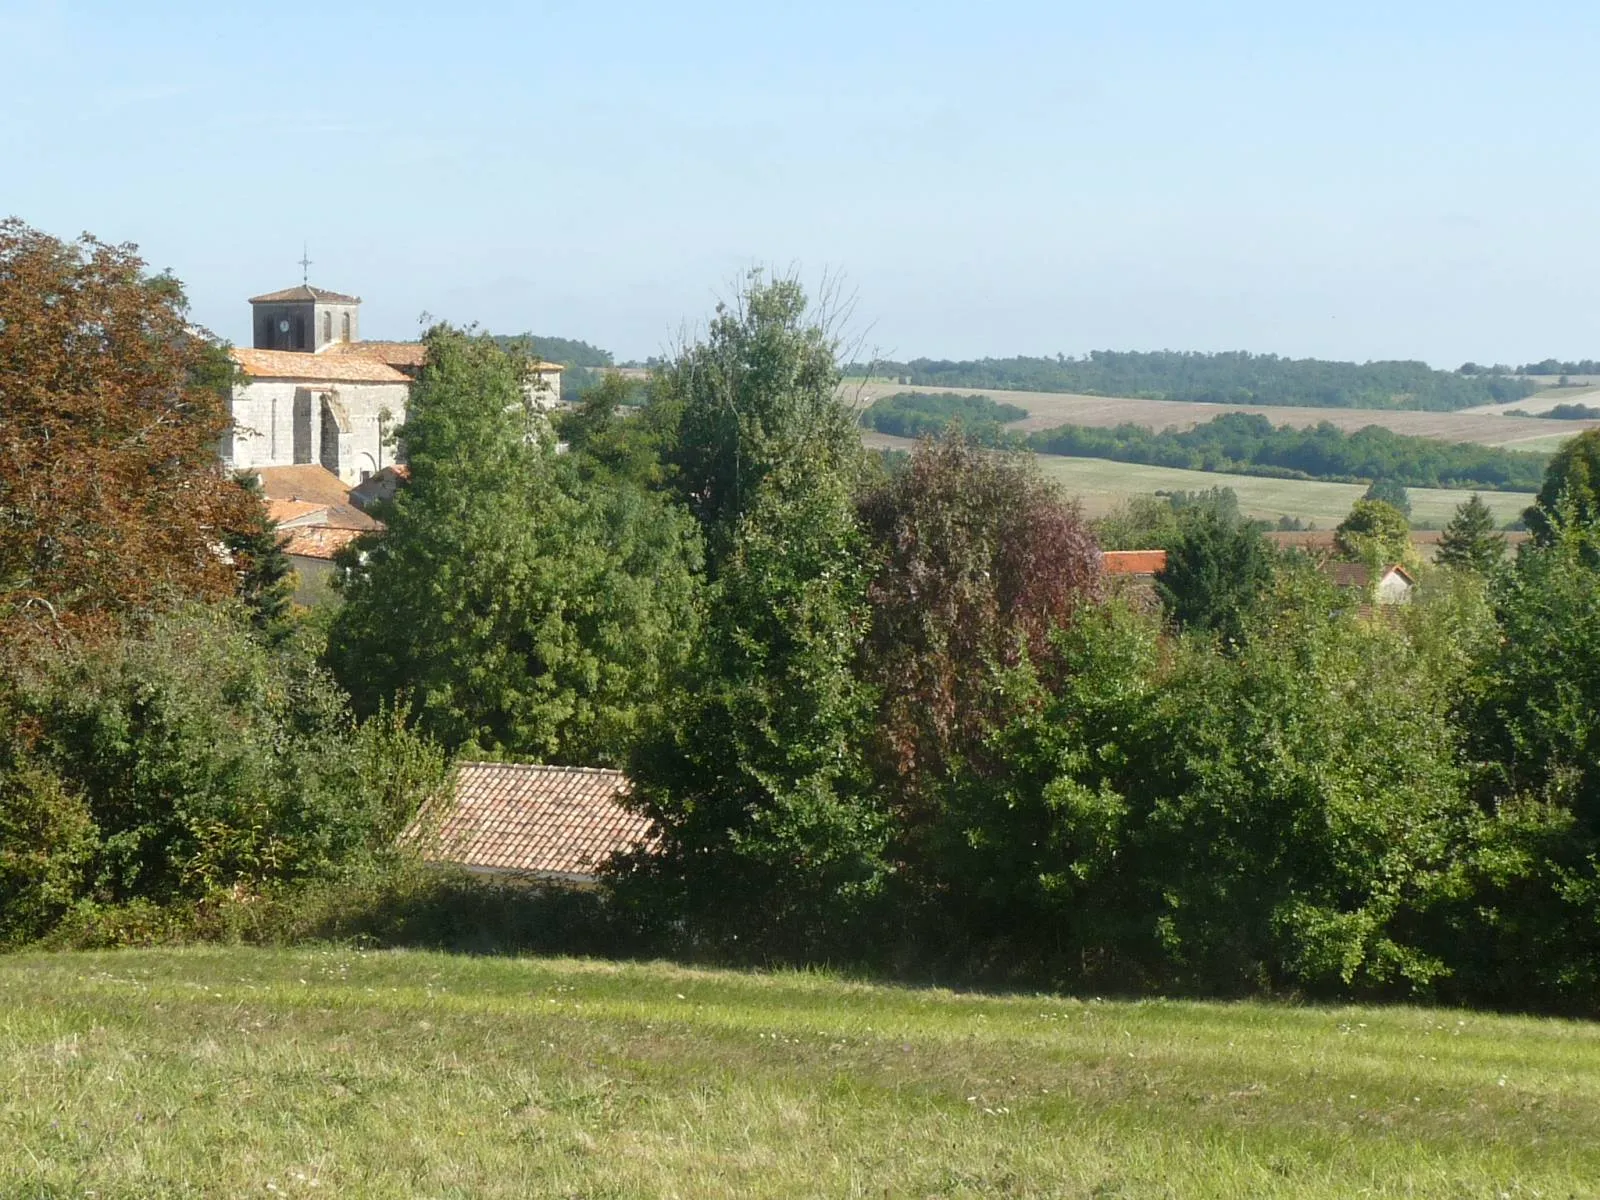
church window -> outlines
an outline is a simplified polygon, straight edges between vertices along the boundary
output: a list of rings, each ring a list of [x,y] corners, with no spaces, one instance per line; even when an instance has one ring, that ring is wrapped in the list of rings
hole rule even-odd
[[[273,323],[270,317],[262,322],[261,346],[268,349],[273,348],[274,344],[273,329]]]
[[[323,342],[332,342],[332,316],[331,312],[325,312],[323,324]]]
[[[348,343],[351,339],[351,314],[347,311],[342,314],[342,340]]]
[[[303,315],[295,318],[295,348],[298,350],[306,350],[306,323]]]

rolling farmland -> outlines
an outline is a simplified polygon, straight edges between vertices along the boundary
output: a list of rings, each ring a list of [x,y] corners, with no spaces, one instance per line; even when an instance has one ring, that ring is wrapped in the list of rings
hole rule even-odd
[[[1600,421],[1555,422],[1531,417],[1506,417],[1496,409],[1453,412],[1438,412],[1248,405],[1222,405],[1054,393],[1018,392],[995,389],[912,387],[883,381],[844,384],[843,394],[863,407],[884,396],[910,391],[932,394],[983,395],[1028,409],[1030,417],[1009,427],[1025,433],[1070,423],[1101,428],[1130,422],[1158,430],[1170,427],[1186,429],[1232,411],[1264,415],[1276,425],[1313,426],[1325,421],[1349,433],[1376,424],[1398,433],[1454,442],[1471,442],[1514,449],[1533,448],[1548,450],[1552,436],[1558,438],[1600,426]],[[1567,389],[1555,400],[1547,392],[1510,406],[1536,412],[1558,403],[1592,401],[1596,394]]]
[[[1352,505],[1366,490],[1362,484],[1272,478],[1216,472],[1206,472],[1120,462],[1107,459],[1036,455],[1041,472],[1079,500],[1087,516],[1100,517],[1130,497],[1162,491],[1194,491],[1217,487],[1233,488],[1246,515],[1274,522],[1281,515],[1315,523],[1317,528],[1332,528],[1348,514]],[[1413,523],[1420,528],[1443,527],[1459,504],[1471,494],[1470,490],[1408,488],[1413,508]],[[1517,518],[1535,500],[1532,492],[1479,492],[1501,526]],[[864,430],[863,443],[874,448],[909,450],[915,442]]]

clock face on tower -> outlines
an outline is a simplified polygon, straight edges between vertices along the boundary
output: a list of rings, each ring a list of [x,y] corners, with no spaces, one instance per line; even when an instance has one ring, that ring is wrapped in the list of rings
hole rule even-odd
[[[290,324],[287,319],[281,319],[278,323],[278,328],[280,332],[285,333],[289,332]]]

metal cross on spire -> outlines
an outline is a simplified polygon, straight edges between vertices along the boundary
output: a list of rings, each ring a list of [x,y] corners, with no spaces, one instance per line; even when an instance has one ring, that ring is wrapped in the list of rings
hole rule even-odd
[[[302,279],[303,285],[308,283],[308,278],[309,266],[313,264],[313,260],[309,260],[307,247],[303,242],[303,248],[302,259],[298,260],[302,268]]]

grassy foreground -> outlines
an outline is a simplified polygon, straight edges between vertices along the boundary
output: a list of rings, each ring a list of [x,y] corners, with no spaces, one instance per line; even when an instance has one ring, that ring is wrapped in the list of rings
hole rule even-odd
[[[16,956],[0,961],[0,1196],[346,1196],[517,1197],[917,1196],[1184,1197],[1576,1197],[1600,1194],[1600,1025],[1429,1010],[1084,1001],[1039,995],[999,998],[867,986],[802,974],[751,975],[569,960],[516,960],[348,950],[203,949]]]

